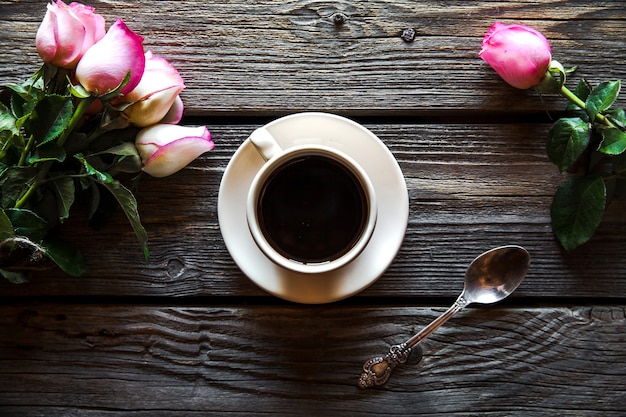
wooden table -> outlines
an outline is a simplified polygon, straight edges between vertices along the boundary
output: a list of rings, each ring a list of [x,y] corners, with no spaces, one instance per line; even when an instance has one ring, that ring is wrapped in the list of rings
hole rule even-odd
[[[63,227],[64,236],[85,251],[89,272],[77,279],[57,271],[42,273],[23,286],[0,281],[0,415],[100,416],[265,415],[515,415],[622,416],[626,411],[626,203],[614,201],[593,241],[570,254],[561,250],[553,237],[548,214],[553,193],[564,178],[546,158],[545,143],[550,124],[548,113],[559,116],[565,100],[509,88],[477,55],[483,35],[494,21],[523,23],[539,29],[551,40],[554,56],[567,67],[579,65],[573,83],[583,76],[594,82],[626,78],[626,4],[621,1],[553,1],[449,2],[404,0],[340,1],[91,1],[109,24],[118,17],[146,38],[145,47],[170,59],[185,78],[186,125],[207,124],[217,146],[176,175],[163,179],[143,178],[138,194],[140,212],[150,238],[151,260],[146,264],[129,225],[120,212],[105,230],[90,231],[78,211]],[[378,281],[355,297],[329,304],[305,305],[283,301],[262,291],[239,270],[226,249],[218,224],[217,201],[220,180],[231,157],[253,129],[279,117],[302,111],[326,111],[354,119],[375,133],[396,156],[407,182],[410,214],[405,239],[396,259]],[[466,265],[481,252],[506,243],[525,246],[533,257],[530,273],[514,295],[496,306],[468,308],[423,343],[424,359],[399,366],[384,387],[361,391],[356,384],[363,362],[411,336],[447,308],[460,292]],[[46,8],[43,1],[0,1],[0,82],[21,82],[39,66],[33,39]]]

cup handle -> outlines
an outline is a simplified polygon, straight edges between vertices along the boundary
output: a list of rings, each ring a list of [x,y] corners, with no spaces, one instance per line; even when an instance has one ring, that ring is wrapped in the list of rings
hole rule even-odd
[[[274,156],[283,151],[274,138],[266,129],[261,127],[257,129],[251,134],[249,138],[251,142],[266,162]]]

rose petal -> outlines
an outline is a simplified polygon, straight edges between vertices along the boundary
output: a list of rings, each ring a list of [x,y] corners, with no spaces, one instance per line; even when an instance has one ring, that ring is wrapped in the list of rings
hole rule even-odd
[[[170,175],[180,170],[200,155],[214,148],[214,144],[211,139],[210,133],[205,126],[195,128],[164,124],[159,124],[143,129],[138,134],[135,142],[144,164],[143,170],[154,177],[162,177]]]
[[[80,83],[87,91],[99,95],[103,95],[117,88],[130,70],[130,79],[120,92],[122,95],[131,91],[139,84],[145,68],[145,56],[143,50],[143,38],[128,28],[119,18],[111,27],[104,37],[87,51],[79,62],[76,68],[76,77]]]

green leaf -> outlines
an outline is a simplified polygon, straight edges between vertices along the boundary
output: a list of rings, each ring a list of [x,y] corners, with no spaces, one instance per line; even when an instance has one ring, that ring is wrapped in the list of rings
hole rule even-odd
[[[43,91],[37,88],[35,88],[27,82],[22,85],[15,85],[7,86],[16,94],[12,94],[11,99],[10,106],[13,113],[17,118],[19,118],[30,114],[38,102],[44,95]]]
[[[618,155],[622,153],[626,150],[626,133],[617,128],[613,128],[599,129],[602,137],[602,141],[598,149],[601,152],[610,155]]]
[[[589,96],[591,92],[591,90],[589,86],[585,81],[581,79],[578,83],[575,89],[575,93],[581,100],[586,101]]]
[[[6,159],[8,153],[9,154],[15,156],[14,160],[20,159],[15,154],[11,152],[11,144],[14,143],[13,140],[16,136],[7,131],[2,131],[0,134],[0,162],[4,167],[13,165],[15,163],[10,160]]]
[[[107,171],[114,174],[119,172],[132,173],[136,173],[141,171],[142,165],[141,158],[133,142],[124,142],[119,145],[113,147],[97,153],[91,154],[91,156],[111,155],[115,156],[107,169]]]
[[[79,84],[75,86],[71,84],[69,84],[69,90],[72,95],[80,99],[84,99],[89,98],[91,94],[81,85]]]
[[[4,207],[11,207],[26,191],[37,175],[37,170],[31,166],[25,167],[9,167],[2,175],[0,191],[1,191],[1,195],[0,204]]]
[[[27,159],[29,164],[34,164],[39,162],[52,161],[63,162],[66,157],[66,153],[63,147],[59,146],[54,142],[50,142],[45,145],[38,148],[37,149],[34,154]]]
[[[17,129],[21,129],[24,125],[24,124],[28,122],[30,116],[30,112],[26,115],[16,119],[16,127]],[[21,137],[22,137],[22,135],[18,135]]]
[[[128,156],[133,156],[138,155],[137,149],[133,143],[125,142],[102,151],[91,154],[92,155],[104,155],[111,154],[109,155]]]
[[[620,80],[615,81],[607,81],[600,84],[592,89],[585,103],[586,105],[586,110],[592,121],[594,121],[598,113],[600,113],[608,109],[615,101],[619,93],[620,87]]]
[[[562,184],[554,195],[551,207],[551,216],[553,232],[565,250],[570,251],[589,240],[595,232],[602,218],[606,203],[606,187],[602,178],[580,177],[574,177]]]
[[[21,84],[10,85],[6,86],[15,93],[15,95],[27,101],[43,96],[43,91],[39,88],[34,85],[32,79],[26,81]]]
[[[41,242],[48,232],[47,226],[47,222],[34,212],[26,209],[16,209],[12,208],[5,211],[13,226],[16,236],[21,236],[29,238],[32,242]]]
[[[125,188],[119,181],[115,180],[111,182],[102,183],[102,185],[110,191],[116,199],[122,208],[131,224],[132,227],[143,250],[145,259],[149,260],[149,253],[147,245],[147,234],[140,220],[137,203],[135,198],[131,191]]]
[[[82,254],[78,249],[66,242],[56,238],[48,237],[40,244],[45,250],[47,256],[54,262],[65,272],[72,276],[81,276],[85,271],[84,258]]]
[[[4,104],[0,102],[0,159],[4,159],[5,157],[11,150],[12,145],[17,147],[15,152],[19,153],[24,141],[20,134],[19,129],[17,126],[17,120],[9,109]]]
[[[19,135],[19,130],[16,126],[16,119],[11,112],[4,104],[0,103],[0,132],[5,131],[10,131],[14,135]]]
[[[6,214],[4,210],[0,209],[0,241],[3,241],[9,238],[15,237],[15,235],[12,224],[9,218]]]
[[[558,167],[561,172],[567,170],[583,153],[589,144],[591,131],[589,124],[580,118],[576,117],[574,118],[562,118],[555,122],[549,132],[547,147],[547,153],[550,161]]]
[[[39,146],[49,142],[60,136],[68,125],[73,115],[74,107],[70,97],[55,95],[48,95],[37,103],[25,126],[34,136]]]
[[[68,218],[70,209],[74,202],[75,196],[75,190],[74,179],[67,177],[56,177],[51,181],[50,186],[53,190],[56,196],[57,206],[59,218],[62,221]]]
[[[114,216],[119,206],[117,200],[112,193],[106,190],[104,186],[94,181],[94,185],[90,187],[91,195],[89,210],[88,225],[95,230],[100,230],[104,228]]]
[[[92,176],[99,182],[103,184],[110,183],[114,181],[111,175],[105,172],[100,171],[94,167],[92,165],[82,154],[78,154],[74,157],[79,160],[83,165],[87,174]]]
[[[0,269],[0,275],[1,275],[6,279],[13,284],[23,284],[29,282],[28,278],[27,278],[25,273],[22,272],[10,271],[4,269]]]
[[[626,127],[626,111],[623,109],[612,109],[614,110],[610,110],[606,113],[609,115],[609,119],[615,124],[621,127],[622,129]]]
[[[100,205],[101,197],[100,190],[98,184],[94,181],[90,179],[89,187],[83,183],[83,190],[90,189],[90,196],[88,210],[87,215],[90,222],[92,218],[97,211]]]
[[[588,85],[584,80],[580,80],[575,89],[574,94],[583,101],[586,101],[591,91]],[[566,108],[566,111],[575,113],[578,115],[584,113],[584,117],[588,117],[578,105],[568,101],[568,104]]]

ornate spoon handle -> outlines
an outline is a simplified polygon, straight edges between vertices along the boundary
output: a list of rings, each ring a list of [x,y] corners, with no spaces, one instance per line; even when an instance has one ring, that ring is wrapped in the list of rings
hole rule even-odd
[[[408,347],[406,343],[391,346],[388,353],[383,356],[374,357],[365,362],[363,366],[363,371],[358,381],[358,386],[363,389],[376,386],[383,385],[390,377],[392,369],[398,365],[406,362],[412,352],[412,348]]]
[[[363,364],[363,371],[358,381],[358,386],[363,389],[383,385],[388,380],[393,369],[399,364],[405,363],[408,359],[412,351],[418,344],[429,336],[438,328],[466,306],[469,304],[462,293],[450,308],[415,335],[402,344],[392,346],[387,354],[370,359]]]

